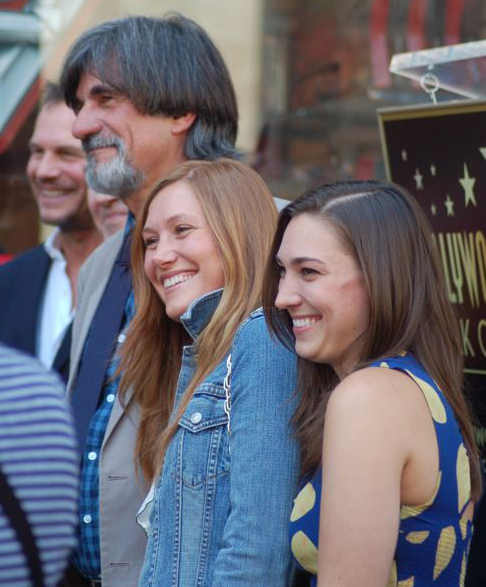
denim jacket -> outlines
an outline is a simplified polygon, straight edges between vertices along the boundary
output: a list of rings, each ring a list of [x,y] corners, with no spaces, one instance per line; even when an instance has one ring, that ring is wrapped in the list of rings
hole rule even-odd
[[[230,435],[227,428],[228,418],[224,408],[225,396],[223,382],[227,373],[226,356],[197,389],[179,424],[179,428],[168,447],[161,475],[155,484],[148,542],[139,585],[143,587],[285,587],[291,584],[291,555],[288,542],[288,523],[298,478],[298,448],[290,423],[296,404],[296,356],[270,337],[262,311],[258,309],[248,317],[236,332],[232,347]],[[193,341],[208,322],[223,293],[219,290],[196,299],[180,319]],[[193,345],[184,347],[173,415],[195,371],[195,351]]]

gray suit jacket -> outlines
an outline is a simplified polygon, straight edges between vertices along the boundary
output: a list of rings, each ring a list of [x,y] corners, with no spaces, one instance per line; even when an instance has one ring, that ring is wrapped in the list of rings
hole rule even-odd
[[[102,579],[103,587],[136,587],[144,556],[146,540],[146,533],[136,524],[135,516],[148,490],[140,471],[136,469],[133,455],[139,418],[138,405],[130,401],[125,411],[117,397],[114,403],[103,442],[99,465],[100,515],[100,536]],[[91,323],[108,281],[114,263],[123,241],[123,231],[119,231],[95,250],[82,267],[78,280],[78,305],[73,325],[70,377],[68,383],[68,394],[72,393],[84,347]]]

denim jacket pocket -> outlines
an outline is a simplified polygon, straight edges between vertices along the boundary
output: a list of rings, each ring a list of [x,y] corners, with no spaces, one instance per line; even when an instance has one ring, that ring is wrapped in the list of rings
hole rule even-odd
[[[184,485],[196,489],[202,486],[211,479],[228,473],[230,463],[227,430],[228,417],[224,409],[225,393],[223,388],[215,385],[202,384],[195,392],[185,412],[179,422],[178,465],[176,469],[176,476]]]

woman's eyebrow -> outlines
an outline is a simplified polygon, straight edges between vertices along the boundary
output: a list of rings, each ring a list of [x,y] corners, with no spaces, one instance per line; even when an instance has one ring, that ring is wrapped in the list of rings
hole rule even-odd
[[[290,264],[294,265],[298,265],[309,262],[316,262],[320,264],[325,266],[326,264],[321,260],[317,258],[306,256],[298,256],[300,257],[295,257],[290,260]],[[275,259],[277,263],[282,265],[283,263],[279,257],[278,254]]]

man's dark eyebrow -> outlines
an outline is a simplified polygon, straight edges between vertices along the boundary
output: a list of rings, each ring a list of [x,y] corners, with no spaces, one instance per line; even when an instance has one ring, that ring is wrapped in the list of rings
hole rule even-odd
[[[112,87],[106,84],[97,84],[90,88],[89,95],[91,97],[96,97],[107,93],[112,94],[118,94],[118,92]],[[84,100],[82,100],[77,96],[75,96],[72,102],[73,102],[72,106],[75,113],[79,112],[84,103]]]
[[[54,149],[55,152],[75,155],[84,157],[84,153],[81,147],[77,147],[72,145],[66,145],[62,143],[57,145]],[[35,149],[44,150],[43,146],[32,140],[28,142],[29,149],[33,150]]]
[[[64,154],[80,156],[85,156],[84,152],[81,147],[79,147],[68,145],[61,144],[56,147],[55,151],[59,153]]]
[[[92,86],[89,93],[91,97],[93,97],[108,93],[115,94],[119,93],[114,89],[114,88],[108,85],[104,84],[99,84]]]

